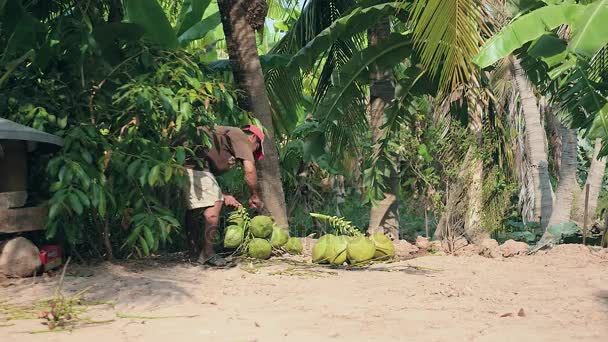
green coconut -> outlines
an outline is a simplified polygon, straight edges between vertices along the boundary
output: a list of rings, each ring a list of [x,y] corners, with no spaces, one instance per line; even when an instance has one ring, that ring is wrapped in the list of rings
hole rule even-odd
[[[370,236],[370,238],[374,243],[376,250],[373,258],[389,258],[395,256],[395,248],[393,243],[391,239],[385,235],[381,233],[375,233]]]
[[[318,239],[312,250],[312,259],[313,263],[327,263],[330,261],[326,257],[326,250],[328,246],[329,241],[335,237],[334,235],[330,234],[326,234]]]
[[[273,231],[273,219],[269,216],[260,215],[251,219],[249,224],[250,230],[253,235],[258,238],[266,238],[270,237]]]
[[[342,265],[346,261],[347,257],[347,247],[348,241],[347,237],[343,236],[337,236],[330,239],[328,243],[328,247],[326,250],[326,257],[329,262],[334,265]]]
[[[253,238],[249,243],[248,249],[248,253],[251,257],[259,259],[267,259],[271,256],[272,248],[270,244],[267,240],[258,238]]]
[[[242,243],[243,239],[244,232],[243,228],[237,225],[231,225],[226,228],[224,240],[224,247],[229,248],[236,248]]]
[[[274,227],[272,233],[272,235],[270,241],[271,245],[273,248],[277,248],[281,247],[286,244],[289,238],[289,234],[287,230],[278,227]]]
[[[348,244],[347,249],[347,254],[348,260],[352,263],[358,263],[370,260],[374,257],[375,251],[376,249],[373,241],[363,236],[353,238]]]
[[[301,243],[300,239],[299,239],[295,237],[290,237],[287,241],[285,245],[283,247],[288,253],[293,255],[300,254],[302,253],[303,249],[302,243]]]

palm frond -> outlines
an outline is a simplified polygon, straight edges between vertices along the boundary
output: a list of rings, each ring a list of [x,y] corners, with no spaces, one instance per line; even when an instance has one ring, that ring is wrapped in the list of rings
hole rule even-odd
[[[293,55],[343,14],[347,12],[356,2],[352,0],[309,0],[305,3],[300,15],[291,28],[271,50],[270,53],[274,54]],[[285,67],[277,67],[266,70],[266,86],[271,102],[275,121],[288,115],[293,123],[293,116],[302,111],[304,101],[302,84],[303,80],[302,75],[289,70]],[[325,73],[331,75],[336,65],[341,65],[337,61],[347,61],[352,52],[348,44],[335,44],[325,58],[331,62],[327,65]],[[291,0],[275,0],[285,3]]]
[[[419,50],[422,63],[429,71],[432,77],[440,75],[440,86],[442,90],[449,91],[458,85],[466,83],[476,70],[471,59],[479,52],[479,48],[483,41],[482,34],[488,34],[490,30],[486,23],[490,21],[489,11],[490,7],[489,2],[478,0],[415,0],[412,5],[411,17],[415,46]]]

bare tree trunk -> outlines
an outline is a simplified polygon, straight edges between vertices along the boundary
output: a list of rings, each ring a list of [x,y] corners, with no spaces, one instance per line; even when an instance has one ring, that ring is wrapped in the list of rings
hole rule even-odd
[[[548,156],[545,130],[541,122],[541,116],[532,87],[529,83],[521,66],[517,58],[513,58],[513,71],[520,96],[524,115],[526,136],[532,170],[532,175],[534,186],[534,215],[540,222],[542,227],[546,228],[548,222],[551,215],[553,203],[553,192],[550,181],[548,167]]]
[[[264,147],[266,156],[259,164],[258,173],[262,199],[267,209],[273,217],[277,225],[284,228],[288,227],[288,220],[286,214],[285,200],[280,173],[279,157],[274,136],[271,108],[266,90],[261,66],[257,50],[254,27],[258,27],[264,21],[265,15],[262,10],[265,4],[264,0],[218,0],[218,4],[229,53],[233,74],[238,87],[244,92],[243,96],[239,96],[239,106],[243,109],[254,113],[266,129],[266,137]]]
[[[394,87],[392,83],[392,69],[383,69],[382,65],[374,64],[372,67],[370,93],[369,120],[372,133],[372,143],[374,144],[379,140],[382,135],[381,127],[384,123],[384,111],[389,106],[394,94]],[[399,202],[397,196],[399,183],[397,177],[397,170],[392,166],[389,183],[390,189],[384,193],[384,199],[380,201],[377,206],[372,206],[370,213],[370,224],[368,228],[369,233],[379,232],[383,233],[387,233],[395,240],[399,240],[399,213],[398,215]],[[387,38],[390,33],[390,24],[387,17],[377,23],[368,30],[368,38],[369,46],[375,46],[383,40]]]
[[[560,168],[562,160],[562,130],[561,132],[562,125],[558,119],[549,105],[546,102],[548,101],[542,96],[541,101],[542,114],[543,113],[546,120],[548,130],[547,135],[552,154],[553,164],[553,168],[549,171],[551,172],[559,177],[560,172]]]
[[[574,193],[578,186],[576,180],[577,158],[577,149],[578,145],[577,132],[575,129],[568,129],[562,126],[561,128],[562,136],[561,140],[562,144],[561,162],[559,176],[560,181],[556,191],[556,199],[553,211],[548,224],[549,226],[555,224],[569,222],[574,197]]]
[[[596,139],[594,147],[594,150],[592,162],[588,172],[586,183],[589,187],[588,215],[589,221],[591,224],[596,218],[597,203],[603,182],[606,166],[606,158],[598,158],[600,150],[602,146],[601,139]],[[583,195],[578,198],[573,216],[573,220],[582,227],[584,214],[584,192]]]

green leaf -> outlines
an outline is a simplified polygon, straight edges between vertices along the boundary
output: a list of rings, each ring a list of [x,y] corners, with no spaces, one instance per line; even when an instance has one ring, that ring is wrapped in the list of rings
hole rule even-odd
[[[64,184],[60,181],[58,181],[51,184],[50,189],[51,192],[55,192],[59,190],[63,185]]]
[[[180,45],[184,46],[193,41],[204,38],[207,34],[213,30],[221,24],[221,18],[219,12],[215,12],[210,16],[197,23],[181,34],[178,39]]]
[[[139,166],[140,166],[141,161],[142,160],[138,159],[129,164],[129,165],[127,168],[127,175],[130,177],[134,177],[134,176],[137,171]]]
[[[138,24],[144,28],[146,32],[145,36],[161,45],[162,47],[173,49],[178,47],[178,40],[165,14],[163,9],[156,0],[124,0],[127,15],[130,22]]]
[[[567,222],[565,223],[555,224],[549,227],[548,227],[547,231],[551,234],[558,237],[567,237],[575,235],[578,230],[578,228],[576,224],[571,222]]]
[[[59,203],[53,203],[50,207],[49,211],[49,215],[48,217],[49,221],[52,221],[59,213],[61,204]]]
[[[176,152],[175,157],[178,164],[183,165],[183,164],[185,161],[186,156],[185,151],[182,147],[178,147],[177,149],[176,147]]]
[[[567,43],[561,39],[552,34],[545,34],[533,42],[528,49],[528,54],[543,61],[551,68],[561,63],[566,57],[567,53]]]
[[[148,246],[153,246],[155,240],[153,235],[152,232],[148,226],[144,226],[143,230],[145,239]]]
[[[125,241],[125,242],[122,246],[123,249],[126,246],[130,248],[134,245],[135,241],[140,237],[140,233],[143,228],[142,224],[135,227],[135,228],[128,237]]]
[[[153,186],[158,182],[160,174],[160,165],[155,165],[151,170],[149,174],[148,175],[148,184],[151,186]]]
[[[74,191],[78,196],[81,204],[85,207],[89,207],[91,204],[91,203],[89,199],[85,193],[78,189],[75,189]]]
[[[149,247],[145,239],[141,236],[139,236],[139,244],[142,249],[144,256],[149,256]]]
[[[186,31],[196,24],[200,22],[203,17],[205,11],[208,7],[212,0],[184,0],[178,18],[176,25],[176,30],[177,36],[179,36]]]
[[[608,0],[599,0],[587,5],[584,12],[574,24],[572,27],[573,34],[572,39],[569,45],[570,50],[587,57],[592,57],[598,51],[608,43]]]
[[[308,70],[314,63],[319,55],[325,52],[335,42],[340,39],[345,39],[365,30],[372,26],[378,21],[393,12],[402,5],[397,2],[392,2],[364,8],[358,7],[348,14],[335,21],[320,33],[305,46],[296,53],[291,60],[288,66],[289,68],[298,67],[303,70]]]
[[[164,172],[165,178],[164,176],[165,183],[168,183],[170,180],[173,173],[173,168],[170,166],[165,166]]]
[[[78,197],[75,193],[70,193],[68,196],[68,200],[73,210],[79,215],[81,215],[83,212],[83,207]]]
[[[289,31],[289,25],[282,20],[278,20],[280,21],[276,21],[271,25],[274,26],[274,31],[280,31],[285,32]]]
[[[608,102],[595,114],[589,133],[589,139],[593,140],[597,138],[601,138],[608,141]]]
[[[97,208],[99,204],[101,189],[100,191],[100,186],[96,184],[93,184],[91,187],[91,205],[95,208]]]
[[[585,10],[585,6],[573,4],[564,5],[548,6],[540,8],[518,18],[506,26],[498,33],[487,41],[472,61],[482,68],[489,66],[508,55],[525,44],[538,38],[563,24],[571,25],[577,21]]]
[[[418,147],[418,154],[427,162],[431,161],[432,159],[425,144],[420,144]]]
[[[105,192],[102,190],[99,195],[99,201],[98,210],[99,214],[103,217],[105,217],[106,211],[106,205],[107,207]]]
[[[91,162],[92,164],[93,159],[91,155],[88,151],[84,150],[82,150],[81,153],[81,155],[86,162],[90,164]]]

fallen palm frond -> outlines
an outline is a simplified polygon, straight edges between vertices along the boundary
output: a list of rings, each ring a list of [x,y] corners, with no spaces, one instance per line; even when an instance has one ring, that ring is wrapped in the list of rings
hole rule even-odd
[[[117,313],[116,316],[117,318],[132,319],[159,319],[180,318],[192,318],[200,316],[198,315],[179,315],[157,316],[141,315],[137,314],[127,314]]]

